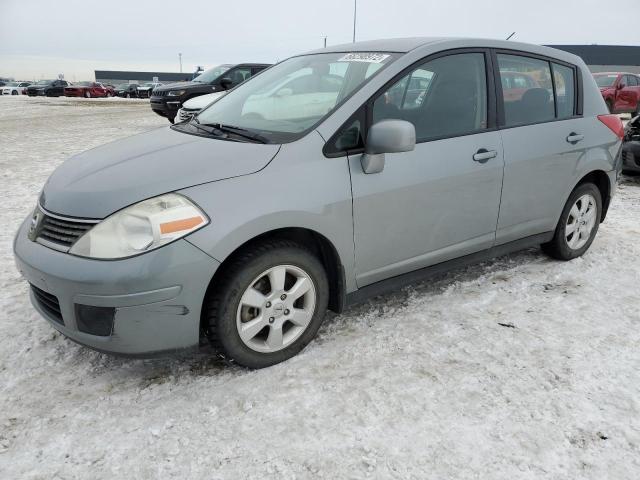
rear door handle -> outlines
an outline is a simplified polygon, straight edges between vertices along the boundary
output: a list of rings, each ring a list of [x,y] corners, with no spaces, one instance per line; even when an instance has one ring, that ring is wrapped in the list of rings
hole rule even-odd
[[[490,151],[486,149],[482,148],[481,147],[473,156],[473,160],[480,163],[484,164],[485,163],[489,160],[496,157],[498,153],[497,151],[493,150]]]
[[[566,140],[568,143],[575,144],[583,140],[584,139],[584,135],[575,133],[574,131],[567,136]]]

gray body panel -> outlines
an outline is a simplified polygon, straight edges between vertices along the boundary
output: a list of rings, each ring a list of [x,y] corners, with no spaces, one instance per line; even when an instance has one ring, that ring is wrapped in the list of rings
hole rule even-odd
[[[499,131],[421,143],[411,152],[386,155],[385,168],[380,174],[367,175],[363,172],[359,154],[350,158],[353,195],[356,256],[356,280],[359,287],[413,270],[489,248],[493,245],[500,202],[503,170],[502,150]],[[482,148],[498,151],[498,156],[483,164],[473,161],[473,154]]]
[[[43,188],[41,206],[51,212],[73,217],[90,218],[102,218],[135,202],[174,190],[199,184],[253,173],[263,168],[277,153],[279,146],[225,141],[180,133],[164,127],[101,146],[72,157],[55,170]]]
[[[382,281],[463,256],[480,257],[480,253],[525,237],[546,241],[555,227],[567,197],[581,178],[596,170],[607,172],[612,193],[617,179],[620,142],[596,117],[607,108],[586,66],[577,56],[549,48],[496,40],[413,38],[345,44],[316,52],[380,51],[405,53],[349,97],[307,135],[283,146],[230,142],[187,135],[164,128],[100,147],[72,158],[56,170],[43,189],[43,208],[68,217],[103,218],[128,205],[165,192],[178,191],[195,201],[210,218],[210,224],[183,239],[137,257],[114,261],[88,260],[52,250],[26,239],[27,220],[20,229],[14,245],[17,265],[29,282],[59,298],[66,324],[64,328],[52,321],[53,326],[73,339],[97,349],[122,353],[148,353],[192,346],[198,343],[200,312],[208,284],[221,263],[246,242],[262,234],[282,228],[305,228],[322,236],[335,247],[344,281],[343,295],[356,294],[361,286],[374,287]],[[584,118],[490,131],[470,136],[419,143],[413,152],[386,154],[385,168],[379,173],[364,174],[360,154],[327,159],[322,152],[324,144],[358,108],[405,68],[435,52],[472,47],[511,49],[544,55],[578,65],[583,78]],[[104,338],[82,334],[75,329],[73,303],[117,307],[114,335]],[[473,154],[483,147],[499,154],[484,164],[473,161]],[[586,136],[583,141],[573,146],[564,139],[572,131]]]

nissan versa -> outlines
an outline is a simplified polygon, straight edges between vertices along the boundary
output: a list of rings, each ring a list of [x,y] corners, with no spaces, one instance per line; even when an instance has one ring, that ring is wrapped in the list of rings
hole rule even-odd
[[[78,342],[104,352],[149,355],[196,346],[207,338],[222,357],[247,367],[266,367],[294,356],[315,337],[328,308],[339,312],[352,303],[452,267],[539,244],[556,259],[569,260],[586,253],[605,217],[619,173],[622,123],[609,112],[587,67],[578,57],[549,48],[504,41],[430,38],[375,41],[338,46],[289,58],[237,87],[187,122],[124,139],[77,155],[59,166],[44,186],[35,210],[23,223],[13,244],[18,268],[31,285],[31,299],[36,309],[60,332]],[[518,71],[531,81],[524,86],[509,82]]]

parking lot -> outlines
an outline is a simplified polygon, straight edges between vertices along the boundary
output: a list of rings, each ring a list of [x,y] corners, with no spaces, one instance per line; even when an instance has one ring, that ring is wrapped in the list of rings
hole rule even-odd
[[[19,224],[34,207],[39,190],[53,169],[69,156],[119,138],[168,125],[167,120],[153,114],[146,100],[45,98],[0,97],[0,189],[2,193],[0,248],[0,471],[6,479],[88,478],[122,478],[286,479],[290,478],[541,479],[637,479],[640,468],[640,316],[637,302],[640,282],[640,177],[623,177],[607,218],[587,255],[567,263],[556,262],[534,249],[450,273],[326,319],[319,336],[298,357],[268,369],[252,371],[224,366],[205,352],[188,358],[133,360],[110,357],[77,345],[55,332],[29,304],[27,283],[20,279],[13,262],[12,238]]]

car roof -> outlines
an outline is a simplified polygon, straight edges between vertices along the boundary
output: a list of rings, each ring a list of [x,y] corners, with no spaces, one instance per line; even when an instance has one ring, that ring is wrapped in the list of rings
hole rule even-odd
[[[533,53],[574,63],[581,62],[580,57],[564,51],[544,46],[513,41],[481,38],[451,37],[410,37],[406,38],[394,38],[364,41],[337,45],[314,50],[300,55],[325,53],[374,52],[405,53],[424,47],[438,45],[438,49],[443,50],[450,48],[490,48],[521,51]]]

